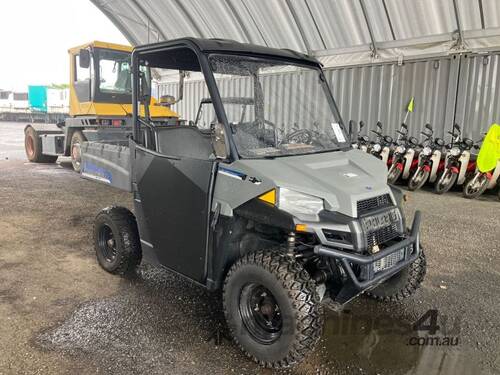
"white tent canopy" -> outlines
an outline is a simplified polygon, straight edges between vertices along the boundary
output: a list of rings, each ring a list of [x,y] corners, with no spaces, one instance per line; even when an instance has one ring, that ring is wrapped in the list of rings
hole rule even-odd
[[[132,45],[137,45],[188,36],[207,38],[222,38],[280,48],[288,48],[315,55],[327,66],[335,66],[401,60],[415,57],[436,56],[465,51],[476,51],[500,49],[500,1],[496,0],[91,0],[122,32]]]

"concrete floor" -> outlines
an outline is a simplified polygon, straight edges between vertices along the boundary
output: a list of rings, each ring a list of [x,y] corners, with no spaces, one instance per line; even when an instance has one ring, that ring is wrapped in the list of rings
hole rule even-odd
[[[23,160],[23,124],[0,124],[0,374],[35,373],[113,373],[117,374],[272,373],[249,362],[230,341],[224,340],[220,347],[206,341],[215,325],[223,323],[218,298],[164,270],[141,266],[136,278],[125,279],[107,274],[96,263],[91,241],[92,219],[100,209],[111,204],[132,205],[129,195],[81,178],[71,170],[67,160],[52,165],[30,164]],[[350,304],[341,312],[328,311],[324,336],[317,350],[302,364],[288,373],[297,374],[447,374],[500,373],[500,321],[498,314],[500,303],[500,204],[492,194],[472,202],[455,193],[439,196],[423,191],[410,194],[406,212],[411,216],[416,207],[423,211],[422,238],[428,261],[428,273],[423,286],[414,297],[398,304],[381,304],[363,297]],[[410,326],[429,309],[438,309],[441,336],[459,337],[456,347],[407,345],[416,334]]]

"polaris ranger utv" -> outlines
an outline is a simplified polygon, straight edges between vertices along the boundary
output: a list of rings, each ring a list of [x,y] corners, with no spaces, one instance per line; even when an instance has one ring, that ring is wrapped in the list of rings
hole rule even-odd
[[[131,271],[142,261],[163,266],[213,291],[222,291],[224,311],[228,327],[236,343],[250,358],[267,367],[287,367],[299,362],[314,347],[322,332],[322,301],[331,300],[343,304],[362,293],[385,302],[396,301],[411,295],[421,285],[426,269],[425,257],[419,242],[420,212],[416,213],[410,230],[406,227],[400,191],[388,185],[385,163],[361,151],[352,149],[338,110],[319,63],[316,59],[296,52],[228,41],[185,38],[136,48],[132,54],[133,118],[134,133],[128,145],[85,143],[82,148],[83,175],[133,192],[134,214],[123,207],[107,207],[95,218],[94,241],[98,262],[108,272],[122,274]],[[142,67],[174,70],[191,77],[200,76],[203,81],[186,83],[186,87],[205,85],[206,92],[195,91],[202,105],[190,105],[192,119],[182,126],[156,126],[141,108],[151,100]]]

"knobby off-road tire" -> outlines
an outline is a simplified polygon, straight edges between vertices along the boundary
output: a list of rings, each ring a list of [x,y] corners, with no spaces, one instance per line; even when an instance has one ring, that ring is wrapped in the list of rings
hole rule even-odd
[[[141,250],[139,234],[135,218],[127,208],[114,206],[103,209],[95,218],[93,231],[94,237],[94,245],[98,262],[103,269],[113,274],[123,275],[132,272],[139,264],[141,260]]]
[[[33,127],[29,126],[25,129],[25,151],[27,158],[30,162],[41,163],[55,163],[58,157],[56,156],[46,155],[42,154],[42,144],[41,140],[36,131]]]
[[[71,138],[70,151],[71,160],[73,168],[75,172],[80,173],[81,169],[81,144],[87,140],[81,131],[77,130],[73,134]]]
[[[377,300],[384,302],[397,302],[413,295],[420,286],[424,279],[426,272],[426,259],[422,248],[420,255],[412,264],[378,286],[368,291],[366,295]]]
[[[249,253],[237,261],[230,269],[226,277],[223,290],[223,302],[225,315],[229,329],[236,343],[246,355],[262,366],[273,368],[286,368],[303,360],[307,353],[312,350],[322,334],[323,324],[322,308],[316,289],[316,285],[308,273],[297,261],[278,249]],[[258,322],[262,322],[260,318],[266,310],[275,312],[274,319],[269,318],[273,328],[280,325],[275,323],[281,319],[281,327],[268,335],[267,329],[271,330],[271,325],[260,326]],[[257,290],[257,300],[249,298]],[[256,302],[247,305],[247,301]]]
[[[419,189],[423,186],[424,186],[428,179],[431,172],[422,168],[419,168],[412,177],[409,181],[408,186],[409,191],[414,191]]]

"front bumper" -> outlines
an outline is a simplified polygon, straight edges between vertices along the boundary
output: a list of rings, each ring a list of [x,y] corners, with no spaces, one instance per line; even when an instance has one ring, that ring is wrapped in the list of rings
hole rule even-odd
[[[420,254],[419,231],[421,219],[421,215],[420,211],[416,211],[411,229],[402,240],[383,249],[372,255],[363,255],[336,249],[320,245],[315,246],[314,253],[320,256],[324,256],[334,258],[341,262],[342,266],[356,288],[361,291],[375,286],[386,280],[400,271],[415,261]],[[375,273],[375,263],[381,260],[399,252],[404,249],[404,254],[401,260],[391,267]],[[353,265],[358,265],[364,268],[363,277],[358,277],[353,269]]]

